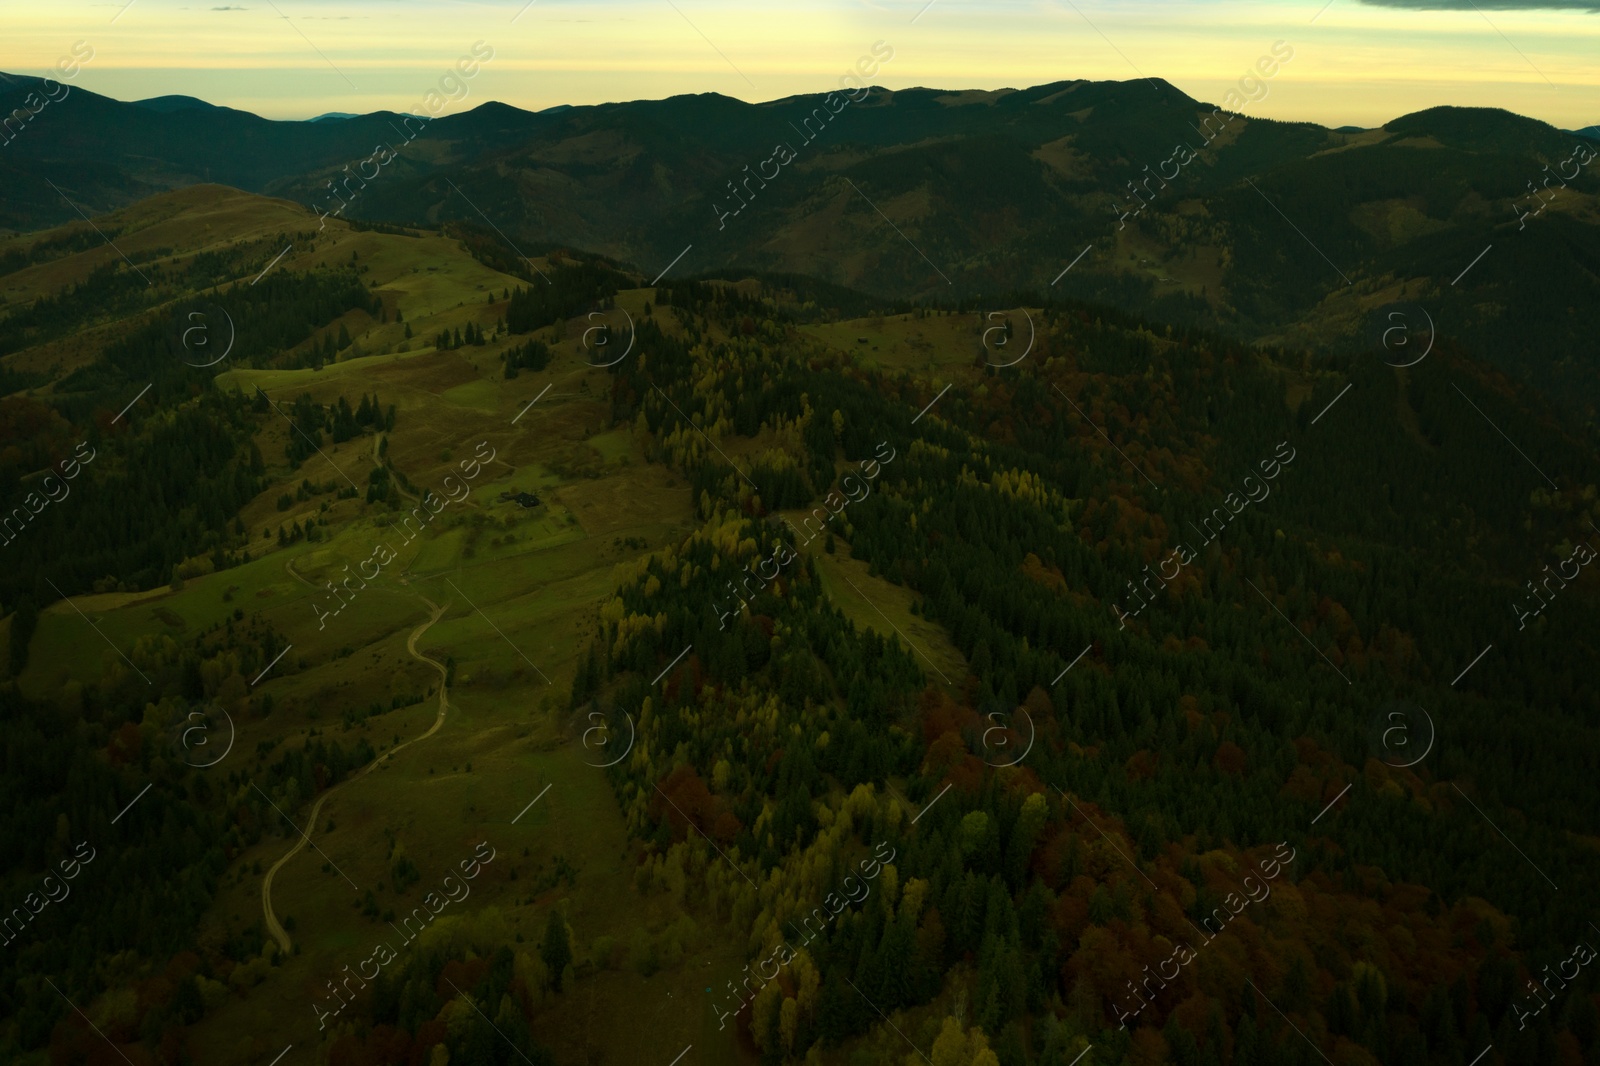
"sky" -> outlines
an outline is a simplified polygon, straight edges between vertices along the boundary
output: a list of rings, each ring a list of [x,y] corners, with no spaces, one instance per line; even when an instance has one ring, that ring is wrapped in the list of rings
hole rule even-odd
[[[181,93],[277,119],[302,119],[329,112],[406,111],[419,103],[472,48],[494,55],[452,94],[454,112],[494,99],[528,109],[715,92],[753,102],[828,90],[880,41],[894,51],[872,80],[885,88],[1014,89],[1058,80],[1163,78],[1199,100],[1216,102],[1280,42],[1292,50],[1249,113],[1271,118],[1368,127],[1436,105],[1500,107],[1572,130],[1600,121],[1600,0],[1540,7],[1522,0],[933,0],[449,0],[229,0],[210,3],[173,0],[0,0],[0,71],[46,75],[75,47],[94,50],[70,84],[122,100]]]

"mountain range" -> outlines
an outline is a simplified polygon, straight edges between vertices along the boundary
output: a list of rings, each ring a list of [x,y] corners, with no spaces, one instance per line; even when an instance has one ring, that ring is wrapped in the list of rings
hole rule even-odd
[[[711,94],[530,112],[494,101],[428,121],[384,111],[332,121],[276,121],[182,96],[125,103],[79,89],[8,131],[0,156],[0,227],[27,230],[114,208],[163,190],[208,181],[293,200],[314,212],[395,224],[486,223],[521,256],[566,246],[603,254],[653,276],[797,272],[890,298],[930,296],[1009,306],[1034,292],[1110,304],[1176,324],[1208,326],[1250,341],[1343,354],[1369,347],[1372,314],[1401,299],[1423,305],[1440,336],[1538,386],[1581,418],[1594,418],[1600,375],[1584,351],[1590,325],[1580,311],[1600,298],[1600,222],[1593,169],[1579,162],[1597,139],[1499,110],[1440,107],[1398,118],[1378,129],[1334,128],[1231,114],[1155,79],[1120,82],[1069,81],[1003,91],[873,90],[858,102],[818,94],[754,104]],[[18,75],[0,95],[0,112],[15,111],[40,82]],[[1552,261],[1573,264],[1534,289],[1519,282]]]
[[[1436,108],[1366,130],[1255,120],[1145,80],[988,92],[876,91],[748,104],[715,95],[530,112],[492,103],[428,122],[391,112],[280,123],[183,95],[125,103],[36,81],[2,97],[0,247],[0,713],[0,895],[0,1063],[529,1065],[655,1063],[960,1066],[1578,1066],[1600,1064],[1600,989],[1584,887],[1600,880],[1598,644],[1597,557],[1594,142],[1503,111]]]

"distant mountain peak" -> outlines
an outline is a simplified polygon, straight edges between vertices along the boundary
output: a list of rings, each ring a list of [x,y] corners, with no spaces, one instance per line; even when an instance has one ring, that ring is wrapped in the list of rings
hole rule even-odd
[[[1526,155],[1552,151],[1566,136],[1565,132],[1539,120],[1528,118],[1501,108],[1438,106],[1393,119],[1382,127],[1387,132],[1401,137],[1431,138],[1439,143],[1461,150],[1516,155]]]
[[[166,95],[143,100],[131,101],[131,105],[162,113],[168,113],[191,110],[217,111],[226,109],[198,98],[185,95]]]

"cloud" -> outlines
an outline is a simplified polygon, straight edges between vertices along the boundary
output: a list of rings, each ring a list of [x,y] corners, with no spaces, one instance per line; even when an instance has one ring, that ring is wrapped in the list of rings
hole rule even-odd
[[[1359,0],[1366,5],[1408,9],[1433,10],[1490,10],[1503,11],[1544,10],[1578,10],[1593,14],[1600,13],[1600,4],[1593,0],[1482,0],[1481,4],[1470,0]]]

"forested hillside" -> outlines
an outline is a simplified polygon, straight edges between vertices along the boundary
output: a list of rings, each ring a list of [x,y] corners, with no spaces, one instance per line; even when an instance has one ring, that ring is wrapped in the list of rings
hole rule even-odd
[[[336,1066],[668,1061],[682,1043],[726,1063],[844,1063],[1519,1066],[1600,1062],[1589,889],[1600,872],[1592,759],[1600,744],[1593,561],[1600,539],[1591,432],[1447,333],[1414,365],[1267,345],[1048,292],[896,302],[790,272],[660,282],[582,252],[518,259],[480,233],[296,228],[293,207],[211,188],[107,218],[149,277],[56,233],[37,238],[0,326],[19,385],[0,401],[0,493],[26,511],[0,584],[11,657],[2,686],[8,896],[0,1054],[19,1062],[270,1063],[282,1051]],[[205,227],[223,208],[260,221],[231,245]]]
[[[1596,743],[1596,689],[1574,668],[1595,656],[1588,581],[1526,633],[1505,606],[1520,576],[1592,536],[1595,497],[1578,442],[1513,407],[1506,388],[1454,356],[1407,375],[1367,364],[1309,368],[1299,356],[1242,349],[1211,335],[1150,329],[1079,307],[1047,311],[1035,355],[1014,370],[985,370],[918,419],[933,390],[907,377],[861,371],[769,320],[750,337],[703,299],[682,341],[643,328],[640,360],[619,369],[614,406],[695,481],[703,528],[642,565],[603,614],[592,679],[580,678],[574,702],[634,718],[639,740],[615,777],[633,829],[652,844],[651,878],[690,877],[747,944],[757,981],[721,995],[772,1062],[870,1030],[876,1056],[910,1052],[877,1012],[904,1009],[911,1044],[956,1048],[934,1019],[949,1011],[973,1025],[963,1063],[985,1042],[1006,1062],[1070,1063],[1091,1042],[1098,1062],[1338,1062],[1467,1063],[1492,1042],[1505,1062],[1574,1061],[1597,1053],[1593,982],[1582,977],[1545,1012],[1525,982],[1590,936],[1585,888],[1597,873],[1586,762]],[[824,518],[844,550],[915,593],[916,610],[944,625],[972,668],[968,678],[941,678],[905,647],[849,625],[820,592],[807,533],[757,516],[791,483]],[[796,926],[880,840],[898,855],[866,902],[802,943]],[[1374,740],[1371,725],[1397,699],[1430,709],[1438,743],[1414,766]],[[1489,427],[1459,417],[1468,397],[1545,462],[1563,489],[1549,493]],[[1196,551],[1142,594],[1130,591],[1182,544]],[[737,471],[685,419],[751,463]],[[1496,650],[1463,683],[1451,683],[1488,641]]]
[[[383,112],[327,123],[274,122],[228,108],[153,109],[76,90],[0,159],[10,193],[0,223],[18,230],[75,219],[73,201],[104,211],[161,190],[210,180],[291,199],[315,215],[390,226],[444,226],[495,256],[495,268],[531,277],[522,256],[570,245],[605,254],[652,279],[669,264],[674,278],[719,271],[800,273],[890,298],[985,298],[1027,287],[1134,311],[1158,321],[1203,326],[1240,339],[1345,353],[1363,346],[1365,315],[1403,296],[1432,307],[1438,328],[1479,359],[1544,388],[1554,401],[1593,421],[1600,398],[1582,310],[1600,297],[1594,131],[1573,134],[1496,108],[1431,107],[1366,131],[1266,120],[1232,90],[1216,103],[1196,100],[1163,80],[1071,81],[983,93],[922,88],[805,95],[752,104],[713,93],[530,112],[495,102],[429,120]],[[60,254],[61,246],[46,242],[0,252],[0,271]],[[1290,42],[1275,41],[1267,80],[1301,79]],[[24,97],[31,79],[17,78],[0,88],[0,109]],[[72,174],[50,188],[45,169]]]

